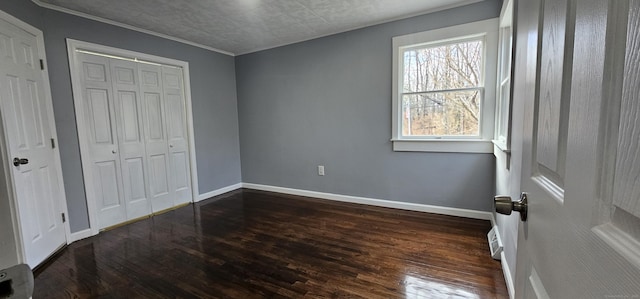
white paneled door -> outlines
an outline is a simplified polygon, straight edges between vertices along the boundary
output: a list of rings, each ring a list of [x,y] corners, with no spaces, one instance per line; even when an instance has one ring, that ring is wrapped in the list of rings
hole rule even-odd
[[[84,144],[83,163],[89,171],[85,174],[87,191],[94,202],[100,229],[171,208],[192,201],[191,173],[183,75],[182,68],[80,51],[75,56],[78,62],[79,80],[82,97],[81,106],[83,111],[86,136],[80,142]]]
[[[58,152],[54,150],[53,139],[53,112],[50,99],[45,92],[48,87],[45,83],[40,58],[42,54],[37,37],[0,17],[0,84],[1,112],[7,150],[5,160],[9,162],[5,167],[10,168],[14,189],[13,195],[16,199],[25,261],[33,268],[66,243],[65,229],[63,223],[61,206],[64,199]]]
[[[143,64],[139,64],[140,83],[143,106],[144,128],[144,134],[147,147],[147,159],[149,166],[149,194],[152,201],[153,212],[156,212],[167,209],[173,206],[173,195],[169,186],[169,152],[167,139],[166,120],[166,108],[163,91],[162,69],[159,65]]]
[[[111,74],[114,97],[114,101],[116,125],[116,131],[118,138],[118,146],[123,186],[123,198],[125,205],[127,219],[135,219],[149,214],[151,210],[151,204],[148,198],[148,178],[145,160],[146,148],[144,140],[143,126],[142,103],[139,90],[138,64],[134,62],[115,59],[110,59]]]
[[[640,298],[640,118],[640,0],[528,0],[517,2],[517,46],[514,79],[521,88],[514,91],[514,111],[521,108],[524,124],[522,135],[522,168],[521,189],[528,194],[528,219],[520,224],[516,281],[516,298]]]
[[[87,193],[90,192],[96,204],[100,228],[108,227],[127,220],[127,212],[124,199],[121,165],[116,124],[116,107],[114,99],[110,69],[109,59],[104,57],[86,54],[78,54],[82,60],[81,67],[81,77],[83,98],[84,114],[86,121],[87,141],[89,153],[82,158],[91,164],[89,171],[84,175],[90,178],[86,184]]]
[[[162,70],[164,81],[164,93],[167,110],[167,127],[169,150],[169,157],[170,181],[169,186],[170,190],[173,195],[175,204],[181,204],[189,202],[192,198],[190,176],[190,168],[186,119],[184,92],[184,86],[182,74],[182,70],[178,68],[164,66]]]

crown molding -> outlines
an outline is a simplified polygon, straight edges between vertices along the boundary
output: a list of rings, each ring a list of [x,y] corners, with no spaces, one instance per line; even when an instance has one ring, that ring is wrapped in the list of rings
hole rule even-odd
[[[57,6],[37,0],[31,0],[32,2],[41,7],[84,18],[107,24],[131,30],[166,39],[200,48],[225,55],[236,56],[234,53],[218,49],[183,39],[164,34],[130,25],[107,19],[65,8]]]

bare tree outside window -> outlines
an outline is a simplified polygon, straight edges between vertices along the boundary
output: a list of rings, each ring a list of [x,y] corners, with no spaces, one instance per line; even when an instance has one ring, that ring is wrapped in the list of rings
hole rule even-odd
[[[483,39],[460,41],[434,46],[427,46],[408,49],[403,52],[403,90],[401,95],[402,101],[402,135],[407,136],[478,136],[480,132],[480,109],[482,100],[483,84]]]

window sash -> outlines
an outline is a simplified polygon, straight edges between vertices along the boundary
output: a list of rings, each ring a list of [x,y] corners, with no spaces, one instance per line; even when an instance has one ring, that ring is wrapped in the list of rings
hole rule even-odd
[[[435,48],[450,45],[473,42],[481,42],[482,52],[480,64],[480,69],[477,75],[479,80],[478,84],[475,86],[464,87],[468,88],[484,87],[486,78],[485,77],[485,72],[487,57],[487,46],[486,33],[481,33],[472,35],[452,38],[425,43],[408,45],[399,47],[398,66],[398,76],[399,82],[398,89],[399,95],[403,95],[405,79],[405,64],[404,58],[407,52]],[[436,92],[439,90],[426,90],[422,91],[416,91],[419,92],[432,91]],[[457,90],[453,88],[449,90]],[[464,88],[460,88],[462,91]]]
[[[472,87],[470,88],[452,89],[421,92],[402,93],[400,96],[400,101],[402,104],[402,98],[406,96],[426,94],[447,93],[465,91],[478,91],[479,98],[478,125],[478,130],[477,134],[471,135],[448,135],[444,134],[440,135],[406,135],[403,133],[405,128],[403,123],[400,123],[400,135],[401,139],[412,140],[416,140],[425,139],[429,140],[452,139],[457,140],[472,139],[474,140],[481,139],[483,131],[482,132],[484,97],[484,87]],[[401,114],[405,113],[404,106],[400,111]],[[402,116],[399,118],[402,119]]]
[[[509,150],[510,146],[510,119],[509,119],[511,108],[511,77],[512,47],[513,42],[512,29],[509,25],[506,27],[501,27],[499,31],[499,55],[497,80],[498,84],[496,91],[496,117],[494,138],[497,146],[503,150]]]
[[[415,92],[404,92],[400,94],[401,96],[410,95],[426,94],[437,93],[443,93],[461,91],[473,91],[477,90],[481,92],[485,91],[483,86],[479,86],[477,87],[460,88],[452,89],[448,89],[434,90]]]

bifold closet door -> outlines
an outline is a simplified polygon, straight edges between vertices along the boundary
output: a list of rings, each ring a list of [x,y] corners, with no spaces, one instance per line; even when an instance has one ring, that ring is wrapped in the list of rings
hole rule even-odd
[[[143,124],[149,173],[149,188],[152,208],[153,212],[161,211],[170,208],[174,206],[173,198],[175,194],[169,184],[170,179],[169,152],[168,148],[165,112],[166,108],[164,99],[162,67],[150,64],[138,64],[141,82],[140,87],[143,105],[143,115],[144,120]]]
[[[162,66],[163,80],[163,84],[166,107],[166,119],[168,136],[170,169],[169,186],[174,199],[174,204],[177,205],[190,202],[192,198],[190,175],[190,158],[188,144],[188,137],[187,133],[183,75],[181,68]]]
[[[142,104],[140,98],[137,63],[87,54],[79,54],[82,62],[84,103],[86,124],[89,124],[88,133],[89,148],[92,167],[90,173],[92,184],[88,184],[87,192],[91,192],[97,208],[100,229],[104,228],[147,215],[151,213],[151,207],[148,199],[147,166],[142,128]]]
[[[98,215],[99,228],[104,228],[127,220],[126,208],[123,198],[123,193],[120,157],[118,151],[118,137],[115,129],[116,125],[115,109],[109,63],[109,59],[104,57],[79,53],[82,74],[81,78],[85,123],[89,125],[86,129],[89,155],[82,159],[89,159],[90,167],[89,173],[85,174],[89,181],[85,183],[95,202]]]
[[[123,192],[126,209],[127,221],[151,214],[151,205],[148,199],[147,168],[147,163],[145,155],[145,142],[143,136],[142,104],[140,99],[138,69],[138,63],[116,59],[110,59],[112,82],[114,93],[114,102],[117,134],[123,186]]]
[[[87,138],[91,168],[87,176],[87,191],[96,202],[100,229],[192,201],[189,146],[187,131],[183,70],[180,68],[113,58],[83,53],[78,53],[82,66],[82,84],[85,123],[89,125]]]

